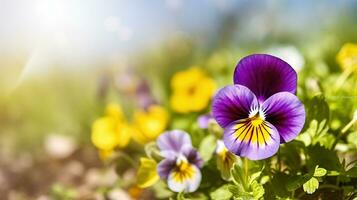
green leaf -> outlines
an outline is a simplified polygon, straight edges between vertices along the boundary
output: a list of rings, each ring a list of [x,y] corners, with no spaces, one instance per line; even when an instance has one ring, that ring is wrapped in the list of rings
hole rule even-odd
[[[206,162],[212,158],[214,151],[216,147],[216,143],[217,141],[215,137],[216,136],[210,135],[206,137],[205,137],[200,144],[199,148],[199,152],[204,162]]]
[[[256,200],[253,195],[248,192],[241,191],[235,198],[234,196],[234,200]]]
[[[263,196],[265,192],[264,187],[255,180],[251,183],[251,188],[253,192],[254,199],[261,199]]]
[[[326,101],[325,102],[325,97],[321,94],[315,96],[305,104],[307,109],[306,116],[307,116],[305,125],[310,125],[311,120],[315,120],[319,123],[323,121],[324,120],[326,120],[326,124],[328,124],[329,120],[330,110],[329,112],[329,107]]]
[[[252,182],[257,180],[261,175],[263,170],[262,168],[262,171],[257,172],[252,174],[249,179],[249,183],[252,184]]]
[[[357,178],[357,167],[352,167],[354,168],[349,169],[345,174],[347,177],[353,178]]]
[[[309,146],[311,143],[311,134],[310,136],[309,132],[306,132],[299,134],[297,138],[295,139],[302,142],[303,142],[305,146]]]
[[[319,183],[317,179],[313,177],[305,183],[303,185],[303,189],[306,193],[311,194],[315,192],[318,188],[319,187]]]
[[[327,174],[327,176],[338,176],[341,174],[337,171],[328,171]]]
[[[181,192],[177,194],[177,200],[188,200],[184,195],[184,194],[185,193]]]
[[[342,171],[342,166],[337,156],[336,152],[328,149],[319,145],[314,145],[316,146],[311,146],[307,147],[307,153],[310,158],[308,163],[307,163],[309,168],[311,169],[316,167],[316,165],[318,165],[323,168],[330,171]]]
[[[232,198],[233,197],[233,193],[231,192],[229,186],[227,185],[225,185],[221,187],[210,193],[210,196],[212,200],[228,200]]]
[[[233,178],[233,182],[237,185],[242,185],[245,190],[249,189],[248,188],[247,184],[244,177],[245,177],[243,170],[236,162],[231,170],[232,178]]]
[[[310,122],[308,129],[304,132],[302,137],[308,137],[304,134],[308,134],[310,137],[311,141],[310,141],[312,145],[317,145],[315,144],[319,143],[327,148],[330,148],[334,142],[335,138],[333,135],[329,134],[328,133],[329,127],[326,123],[326,121],[328,120],[324,119],[320,122],[319,123],[316,119],[312,119]],[[307,144],[308,144],[308,141],[303,141]],[[305,140],[307,139],[305,138],[301,138]]]
[[[318,143],[320,143],[320,144],[328,149],[331,149],[336,139],[334,135],[330,134],[324,134],[318,138]]]
[[[320,167],[316,166],[315,171],[313,176],[316,177],[321,177],[326,175],[327,171],[327,170],[323,168],[318,168]]]
[[[152,187],[155,193],[155,196],[160,199],[167,199],[173,195],[174,193],[170,190],[167,188],[167,184],[163,181],[162,182],[161,180]]]
[[[299,188],[307,181],[312,178],[312,175],[310,174],[304,174],[306,175],[295,176],[291,177],[289,182],[288,183],[286,187],[287,187],[288,191],[294,191]]]
[[[286,166],[293,171],[299,171],[302,164],[302,162],[300,154],[304,149],[305,147],[303,143],[299,141],[294,141],[287,143],[288,144],[281,145],[280,150],[279,148],[281,160],[285,163],[289,163],[290,164]]]

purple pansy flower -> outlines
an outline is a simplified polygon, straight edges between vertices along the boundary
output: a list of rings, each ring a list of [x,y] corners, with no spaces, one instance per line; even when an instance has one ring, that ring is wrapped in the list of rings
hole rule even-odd
[[[198,187],[201,181],[201,174],[200,169],[203,165],[203,161],[197,151],[193,148],[191,140],[189,136],[186,132],[178,130],[175,130],[166,132],[159,136],[157,143],[160,150],[161,154],[164,158],[158,165],[158,173],[161,179],[168,181],[168,186],[172,191],[179,192],[191,192],[195,191]]]
[[[202,129],[207,129],[211,120],[214,120],[212,115],[211,113],[207,113],[209,114],[200,115],[197,120],[198,124],[198,126]]]
[[[234,74],[234,85],[227,86],[221,89],[216,95],[213,100],[212,111],[214,117],[220,126],[224,128],[224,134],[223,139],[225,144],[229,151],[239,156],[248,158],[252,160],[258,160],[273,156],[278,150],[280,143],[285,143],[294,139],[300,133],[305,121],[305,110],[303,105],[295,95],[297,86],[297,75],[293,68],[286,62],[274,56],[263,54],[253,54],[242,59],[236,67]]]

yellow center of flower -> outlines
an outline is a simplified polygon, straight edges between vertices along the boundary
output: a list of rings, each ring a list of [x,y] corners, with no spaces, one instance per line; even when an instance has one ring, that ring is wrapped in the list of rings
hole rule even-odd
[[[180,161],[176,166],[174,169],[173,174],[173,178],[176,182],[180,182],[181,184],[184,180],[191,179],[194,175],[194,170],[191,164],[186,161]]]
[[[259,127],[264,121],[259,115],[251,118],[250,117],[251,123],[254,127]]]
[[[238,123],[235,127],[235,131],[234,133],[237,140],[247,143],[255,144],[259,146],[263,146],[267,144],[271,139],[271,134],[270,136],[271,129],[268,124],[264,119],[264,116],[260,116],[259,112],[252,116]]]

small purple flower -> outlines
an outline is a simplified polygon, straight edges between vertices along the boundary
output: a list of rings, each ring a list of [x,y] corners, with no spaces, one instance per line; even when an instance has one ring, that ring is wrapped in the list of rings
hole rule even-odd
[[[157,143],[158,146],[164,159],[159,163],[158,168],[158,173],[161,179],[166,180],[170,189],[176,192],[194,192],[198,187],[201,181],[201,174],[200,169],[203,165],[203,161],[197,151],[193,148],[191,140],[189,136],[186,132],[178,130],[174,130],[166,132],[159,136]]]
[[[239,156],[248,158],[252,160],[258,160],[267,158],[273,156],[278,150],[280,143],[285,143],[290,141],[297,137],[303,126],[305,121],[305,110],[303,105],[295,95],[297,86],[297,75],[293,68],[286,62],[274,56],[263,54],[253,54],[242,59],[236,67],[234,74],[234,85],[227,86],[221,89],[216,95],[213,100],[212,109],[213,115],[220,126],[224,128],[224,134],[223,139],[225,144],[229,151]]]
[[[197,120],[198,124],[201,129],[207,129],[211,120],[213,120],[213,115],[212,117],[211,113],[207,113],[209,114],[200,115]]]

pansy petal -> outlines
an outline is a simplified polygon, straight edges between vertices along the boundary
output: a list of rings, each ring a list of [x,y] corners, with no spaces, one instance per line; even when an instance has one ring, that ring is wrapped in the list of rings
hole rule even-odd
[[[169,175],[171,170],[175,167],[176,161],[175,159],[170,159],[166,158],[161,161],[160,162],[157,167],[157,171],[161,179],[165,180],[167,179]]]
[[[204,163],[201,157],[197,151],[198,150],[196,150],[192,148],[187,148],[183,150],[183,155],[187,158],[188,162],[189,162],[195,165],[199,168],[203,168],[202,167]]]
[[[258,103],[255,96],[247,87],[239,85],[230,85],[232,86],[227,86],[219,90],[213,100],[212,107],[212,113],[214,117],[218,123],[221,127],[225,127],[237,120],[247,118],[252,107],[257,107]]]
[[[250,119],[242,119],[244,120],[239,120],[232,123],[226,128],[223,137],[225,145],[229,151],[237,155],[242,157],[246,157],[252,160],[259,160],[267,158],[273,156],[277,151],[279,147],[280,142],[280,138],[278,132],[274,126],[268,122],[264,121],[259,125],[251,123]]]
[[[200,184],[202,176],[200,170],[194,165],[192,165],[188,163],[188,167],[183,171],[178,171],[174,169],[170,172],[170,174],[168,178],[168,186],[172,191],[177,192],[183,192],[187,193],[196,191]]]
[[[212,119],[212,115],[210,114],[211,113],[207,114],[199,116],[197,122],[198,122],[198,126],[202,129],[207,129],[209,125],[210,120]]]
[[[294,95],[290,93],[286,92],[282,92],[275,94],[269,98],[263,103],[262,108],[266,116],[266,120],[275,126],[279,133],[281,138],[280,142],[283,143],[288,142],[294,139],[300,132],[305,122],[305,110],[303,105],[298,98]]]
[[[151,186],[155,184],[159,179],[159,177],[157,171],[157,164],[155,160],[147,158],[141,158],[140,161],[140,166],[138,170],[137,177],[137,183],[140,188],[146,188]]]
[[[286,92],[295,93],[297,86],[297,75],[293,68],[286,62],[277,57],[265,54],[255,54],[242,58],[236,67],[234,74],[234,83],[246,86],[255,94],[261,103],[272,95],[276,93],[286,91]]]
[[[192,147],[192,143],[190,138],[188,134],[186,132],[179,130],[171,130],[173,131],[168,131],[159,136],[158,141],[157,139],[157,144],[163,156],[166,157],[172,156],[172,154],[179,154],[182,150],[184,148],[188,148]]]

